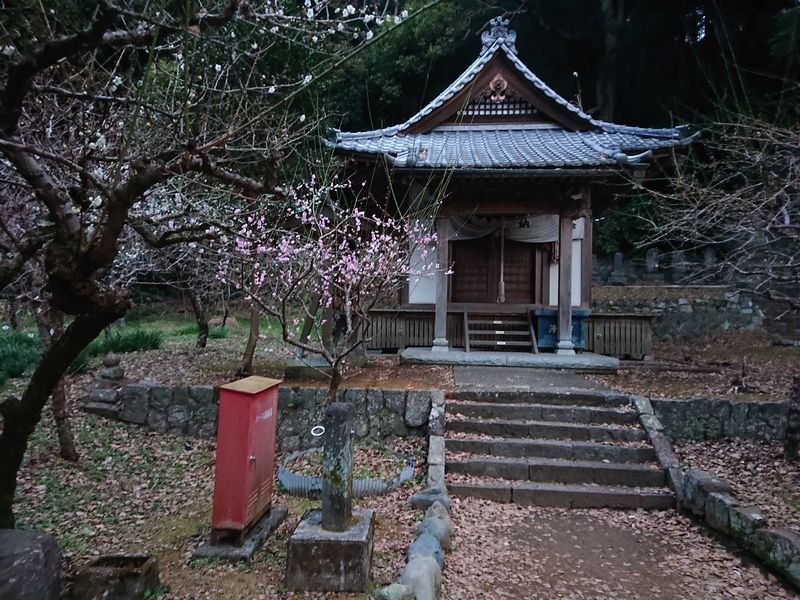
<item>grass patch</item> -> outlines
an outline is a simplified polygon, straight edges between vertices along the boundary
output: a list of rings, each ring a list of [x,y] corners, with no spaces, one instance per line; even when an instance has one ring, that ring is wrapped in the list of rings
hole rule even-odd
[[[38,362],[41,354],[41,343],[37,335],[31,336],[25,333],[5,333],[0,336],[0,385],[4,384],[7,379],[20,377],[30,368],[35,366]]]
[[[199,332],[199,328],[197,323],[194,323],[185,325],[174,330],[170,335],[179,336],[197,336]],[[229,331],[229,327],[214,327],[209,329],[208,339],[223,339],[227,338]]]
[[[69,373],[73,374],[85,371],[91,357],[104,355],[110,352],[117,353],[127,353],[145,350],[152,350],[160,348],[163,342],[163,335],[161,331],[155,330],[146,330],[137,328],[125,331],[115,331],[109,336],[103,334],[97,338],[84,349],[70,366]]]

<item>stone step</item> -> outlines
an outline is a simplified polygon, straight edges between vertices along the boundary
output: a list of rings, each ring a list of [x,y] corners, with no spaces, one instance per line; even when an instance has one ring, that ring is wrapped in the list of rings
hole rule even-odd
[[[528,389],[515,391],[461,390],[447,393],[447,399],[467,402],[513,404],[540,404],[574,406],[617,407],[631,404],[628,397],[618,393],[583,390],[554,392],[538,390],[534,391]]]
[[[584,406],[482,402],[447,402],[447,412],[473,417],[514,420],[556,421],[589,424],[637,424],[637,417],[635,412],[621,408]]]
[[[645,447],[625,446],[578,441],[509,439],[505,438],[469,439],[460,439],[452,438],[446,440],[446,451],[451,452],[460,452],[488,456],[553,458],[570,460],[601,461],[606,460],[617,463],[654,463],[656,459],[655,450],[650,446]]]
[[[448,484],[449,494],[459,497],[471,497],[499,502],[512,502],[525,506],[537,506],[575,508],[657,509],[669,509],[675,506],[674,494],[666,489],[640,489],[621,487],[528,482],[512,483],[491,481],[483,483],[462,483],[452,482]]]
[[[645,431],[641,428],[548,421],[517,421],[493,419],[467,419],[463,420],[448,420],[446,426],[449,431],[472,433],[506,437],[546,439],[562,439],[588,441],[641,441],[647,438]]]
[[[494,478],[568,484],[578,484],[582,483],[632,487],[662,487],[666,484],[664,470],[649,465],[625,463],[607,463],[595,461],[578,461],[559,459],[535,458],[490,458],[474,457],[463,460],[446,461],[446,471],[452,473]]]

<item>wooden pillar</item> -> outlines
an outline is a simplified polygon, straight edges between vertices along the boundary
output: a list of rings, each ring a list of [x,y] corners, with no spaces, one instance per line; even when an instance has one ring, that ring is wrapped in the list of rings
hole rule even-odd
[[[592,275],[593,235],[593,220],[591,208],[591,188],[587,185],[582,192],[582,214],[584,218],[584,236],[582,242],[581,297],[581,304],[583,308],[589,309],[591,305]]]
[[[434,337],[432,352],[445,352],[449,350],[449,344],[447,338],[447,329],[448,287],[449,256],[448,249],[448,217],[440,216],[436,218],[437,242],[436,287]]]
[[[583,308],[589,309],[591,305],[592,277],[592,215],[590,210],[584,217],[584,236],[582,242],[582,257],[581,280],[581,304]]]
[[[560,215],[559,245],[558,328],[558,340],[556,353],[560,355],[570,355],[575,354],[572,338],[572,309],[571,305],[572,287],[572,252],[573,220],[571,216]]]

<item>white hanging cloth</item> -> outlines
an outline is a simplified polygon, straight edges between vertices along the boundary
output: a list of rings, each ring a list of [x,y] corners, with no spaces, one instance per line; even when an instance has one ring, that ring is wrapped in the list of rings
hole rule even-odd
[[[503,230],[503,239],[527,243],[545,243],[559,241],[559,215],[543,215],[514,217],[473,215],[468,217],[454,216],[449,218],[449,240],[454,241],[460,241],[480,238],[491,234],[498,230]],[[584,217],[573,221],[573,240],[584,239]]]

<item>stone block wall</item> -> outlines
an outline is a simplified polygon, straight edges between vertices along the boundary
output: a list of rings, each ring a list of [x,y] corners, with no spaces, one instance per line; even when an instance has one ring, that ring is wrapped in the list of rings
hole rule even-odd
[[[184,386],[172,387],[148,383],[139,383],[124,387],[120,393],[115,412],[120,420],[144,426],[158,432],[212,439],[216,434],[219,390],[211,386]],[[438,392],[354,388],[339,391],[339,399],[355,405],[354,431],[357,439],[382,439],[389,436],[405,437],[426,435],[433,396]],[[313,427],[322,423],[327,389],[308,387],[281,387],[279,394],[277,443],[279,451],[293,451],[312,447],[321,443],[322,438],[315,438],[309,433]],[[109,410],[100,413],[109,417]]]
[[[738,292],[730,291],[718,296],[692,297],[689,293],[686,297],[670,298],[668,294],[659,295],[659,287],[652,287],[651,295],[629,300],[603,300],[594,302],[592,308],[593,312],[614,313],[639,313],[656,315],[653,321],[653,334],[655,339],[665,341],[688,341],[704,335],[733,328],[748,330],[753,330],[764,326],[764,314],[753,302],[751,297]]]
[[[789,406],[785,403],[763,402],[738,402],[725,399],[698,398],[694,399],[651,399],[652,406],[667,432],[673,439],[701,441],[728,438],[741,438],[771,441],[782,441],[785,437]]]
[[[683,478],[683,488],[675,490],[683,507],[698,517],[703,519],[708,526],[731,537],[789,580],[795,587],[800,587],[800,534],[791,528],[768,527],[762,512],[758,507],[741,505],[736,498],[729,483],[716,477],[713,473],[696,470],[687,470]]]

